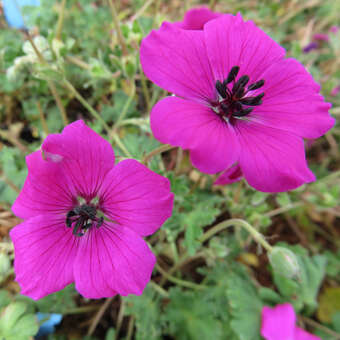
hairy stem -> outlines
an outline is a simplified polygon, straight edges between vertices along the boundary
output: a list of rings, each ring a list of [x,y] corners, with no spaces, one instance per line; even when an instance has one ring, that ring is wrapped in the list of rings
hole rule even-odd
[[[161,267],[156,263],[155,267],[162,275],[166,277],[169,281],[181,286],[197,290],[203,290],[207,288],[207,286],[202,285],[187,281],[176,278],[169,274]]]
[[[260,233],[253,227],[247,222],[241,219],[235,219],[237,218],[233,219],[230,219],[222,222],[216,225],[212,228],[203,234],[199,241],[202,243],[204,242],[217,233],[229,227],[234,226],[238,226],[243,228],[247,230],[251,235],[255,241],[265,248],[268,252],[272,252],[272,248],[269,243],[265,240],[264,236]]]
[[[144,157],[142,163],[147,164],[150,160],[152,158],[155,156],[164,152],[172,149],[176,147],[166,144],[165,144],[153,150]]]

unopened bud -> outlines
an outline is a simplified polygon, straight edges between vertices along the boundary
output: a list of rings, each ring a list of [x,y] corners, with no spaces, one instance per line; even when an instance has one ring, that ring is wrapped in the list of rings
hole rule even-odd
[[[272,266],[274,271],[289,279],[295,278],[299,278],[300,274],[300,269],[297,257],[292,251],[287,248],[276,246],[274,246],[272,250],[269,254],[269,261]]]

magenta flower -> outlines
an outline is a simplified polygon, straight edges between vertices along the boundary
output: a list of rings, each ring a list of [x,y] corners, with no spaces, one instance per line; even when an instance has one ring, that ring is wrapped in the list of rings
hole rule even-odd
[[[156,260],[146,243],[142,238],[155,232],[172,213],[173,196],[167,179],[151,171],[137,161],[130,159],[114,164],[114,153],[110,144],[79,120],[65,127],[62,133],[48,136],[42,145],[42,149],[27,156],[28,175],[23,188],[12,208],[15,214],[25,220],[11,231],[10,235],[14,243],[15,255],[14,267],[17,281],[21,288],[21,293],[34,299],[38,299],[61,289],[73,282],[80,294],[87,298],[102,298],[116,295],[141,294],[150,277]]]
[[[278,192],[293,189],[307,182],[315,181],[315,177],[306,164],[303,138],[319,138],[333,126],[335,120],[328,115],[329,105],[319,93],[320,87],[299,62],[293,59],[285,59],[285,50],[250,21],[246,22],[238,15],[224,15],[205,23],[203,30],[187,30],[181,29],[170,23],[164,23],[159,30],[154,30],[141,42],[141,63],[146,76],[159,86],[176,95],[164,98],[155,105],[151,113],[151,128],[156,139],[162,142],[190,150],[190,155],[193,165],[203,172],[211,174],[226,170],[237,163],[249,184],[258,190],[266,192]]]
[[[286,303],[272,308],[264,306],[262,310],[262,320],[261,335],[267,340],[321,340],[319,337],[315,336],[296,326],[296,317],[295,312],[291,304]]]
[[[243,176],[241,169],[239,165],[234,165],[232,166],[223,172],[221,174],[216,180],[214,183],[214,185],[225,185],[233,183],[241,180]]]
[[[195,8],[188,11],[186,13],[183,21],[174,23],[174,25],[180,28],[188,30],[203,30],[204,24],[211,20],[216,18],[222,15],[221,13],[211,11],[208,7],[204,7]]]

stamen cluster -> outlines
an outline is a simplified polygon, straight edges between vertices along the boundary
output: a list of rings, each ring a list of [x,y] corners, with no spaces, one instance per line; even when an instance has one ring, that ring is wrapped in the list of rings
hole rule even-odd
[[[103,217],[98,218],[96,215],[97,210],[95,206],[86,204],[84,204],[76,207],[68,212],[66,218],[66,223],[67,227],[71,228],[73,224],[73,235],[78,236],[83,236],[86,230],[90,228],[95,224],[98,229],[103,223]]]
[[[249,81],[249,75],[242,75],[235,83],[235,78],[236,78],[240,68],[239,66],[234,66],[230,71],[227,78],[222,82],[217,79],[215,86],[220,98],[219,102],[213,103],[214,111],[223,117],[228,119],[232,117],[243,117],[252,112],[253,108],[248,106],[257,106],[262,104],[263,92],[256,96],[246,96],[249,92],[261,88],[264,84],[264,80],[262,79],[246,87]],[[233,82],[232,90],[227,86],[232,82]]]

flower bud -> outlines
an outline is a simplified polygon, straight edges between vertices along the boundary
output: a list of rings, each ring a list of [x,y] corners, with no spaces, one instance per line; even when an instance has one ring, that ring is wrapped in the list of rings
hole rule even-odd
[[[276,246],[274,246],[272,250],[269,254],[269,261],[272,266],[274,271],[289,279],[296,278],[300,277],[300,269],[297,257],[292,251],[287,248]]]

